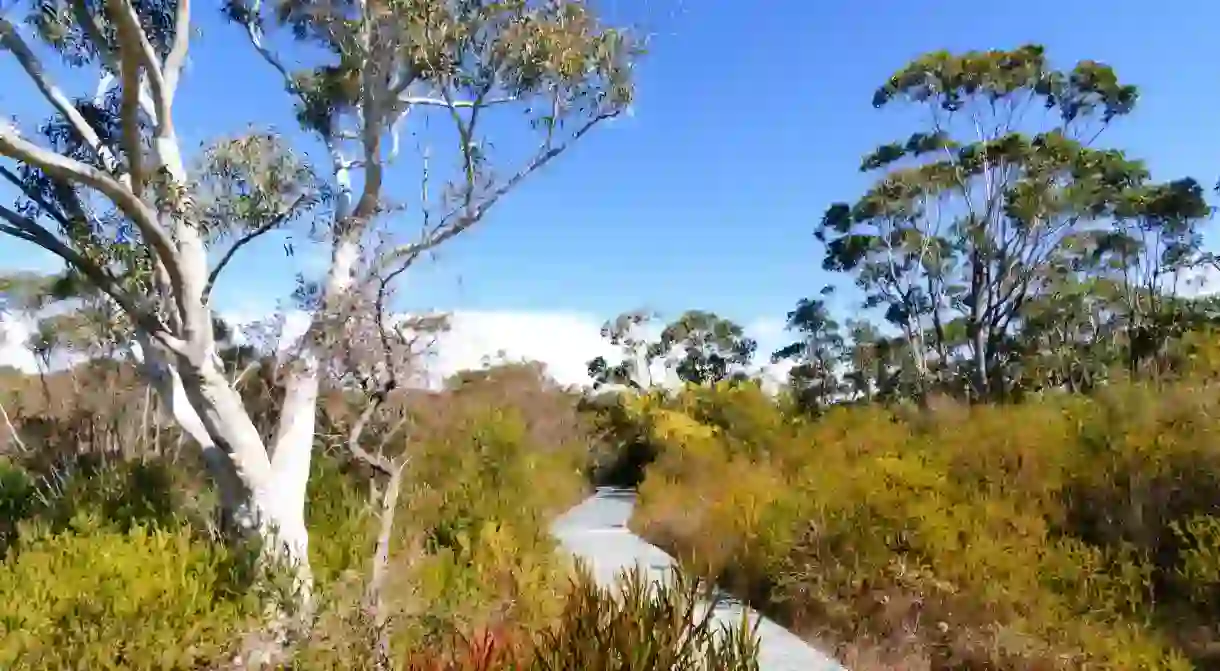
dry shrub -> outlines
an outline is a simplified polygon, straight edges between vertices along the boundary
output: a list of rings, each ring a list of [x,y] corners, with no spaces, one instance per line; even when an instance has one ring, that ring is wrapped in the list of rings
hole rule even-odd
[[[27,452],[26,457],[34,456],[45,466],[83,454],[121,454],[126,458],[140,458],[148,454],[175,454],[180,445],[179,432],[168,426],[154,395],[150,394],[130,366],[110,361],[85,362],[71,369],[40,375],[25,375],[15,372],[0,375],[0,399]],[[0,451],[8,443],[11,452],[18,451],[18,442],[9,440],[6,427],[0,426]]]
[[[1196,378],[1165,387],[1115,386],[1093,398],[1065,395],[1007,407],[969,407],[943,404],[924,412],[855,407],[834,409],[816,422],[799,418],[749,387],[688,389],[673,399],[639,398],[631,410],[662,449],[642,486],[633,528],[807,634],[836,641],[842,654],[868,649],[873,659],[925,660],[928,669],[1181,669],[1210,664],[1220,595],[1220,475],[1220,390]]]

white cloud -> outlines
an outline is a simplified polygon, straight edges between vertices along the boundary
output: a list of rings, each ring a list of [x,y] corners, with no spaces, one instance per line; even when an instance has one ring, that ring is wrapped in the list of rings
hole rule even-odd
[[[22,319],[12,314],[1,314],[0,319],[0,367],[7,366],[14,367],[24,372],[32,373],[37,371],[36,360],[33,353],[28,345],[28,339],[32,332],[32,324],[30,320]]]
[[[587,362],[598,355],[614,358],[615,350],[599,335],[602,321],[591,315],[572,312],[531,312],[486,310],[482,311],[456,311],[450,315],[450,329],[439,336],[427,366],[427,380],[434,386],[457,372],[481,368],[485,362],[530,360],[545,363],[552,378],[564,385],[588,385]],[[282,329],[278,339],[281,353],[308,327],[308,315],[300,311],[289,311],[284,315]],[[242,327],[266,318],[251,310],[237,310],[224,314],[225,319],[238,328],[240,340]]]
[[[613,357],[614,349],[600,337],[601,321],[589,314],[560,312],[464,311],[452,314],[450,331],[439,338],[430,378],[439,379],[463,370],[480,368],[485,359],[498,359],[502,353],[507,361],[534,360],[544,363],[552,377],[563,385],[588,385],[587,362],[598,355]]]
[[[1178,290],[1181,295],[1189,297],[1204,297],[1220,293],[1220,270],[1213,266],[1208,265],[1179,272],[1178,284]]]
[[[747,324],[744,328],[747,335],[754,338],[758,345],[755,357],[755,366],[759,371],[765,389],[775,390],[786,381],[788,373],[794,364],[790,361],[771,362],[770,358],[772,353],[792,340],[792,335],[785,333],[786,321],[779,318],[762,318]]]
[[[612,361],[618,360],[619,352],[601,337],[602,318],[587,313],[573,312],[479,310],[475,311],[457,311],[452,314],[450,331],[440,336],[428,368],[428,380],[434,384],[460,371],[480,368],[487,361],[509,361],[532,360],[545,364],[551,376],[561,384],[585,386],[591,383],[587,373],[587,362],[594,357],[603,356]],[[769,386],[781,381],[786,373],[786,366],[769,364],[769,353],[784,342],[782,321],[763,319],[748,324],[747,333],[759,341],[757,363]],[[11,365],[30,372],[36,370],[34,357],[24,343],[30,326],[17,320],[0,318],[0,365]],[[308,320],[306,314],[294,310],[284,315],[283,346],[305,331]],[[250,324],[267,313],[253,310],[236,310],[223,315],[234,325]],[[672,382],[674,378],[659,366],[653,370],[654,380]]]

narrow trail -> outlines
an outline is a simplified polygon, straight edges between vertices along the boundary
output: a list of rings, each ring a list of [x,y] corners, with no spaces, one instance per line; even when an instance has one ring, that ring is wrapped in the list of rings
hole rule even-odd
[[[604,587],[613,584],[620,572],[637,565],[651,580],[664,581],[675,561],[668,554],[630,532],[626,526],[635,502],[635,493],[629,489],[599,488],[595,494],[556,520],[551,529],[552,533],[566,550],[587,562],[597,582]],[[760,642],[759,671],[846,671],[845,667],[771,620],[762,616],[737,600],[726,595],[717,597],[712,605],[714,620],[734,627],[741,621],[743,609],[747,610],[751,625],[758,624],[757,632]]]

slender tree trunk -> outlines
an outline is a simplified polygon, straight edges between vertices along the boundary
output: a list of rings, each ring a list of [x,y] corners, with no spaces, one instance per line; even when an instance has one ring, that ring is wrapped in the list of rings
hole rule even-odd
[[[260,436],[244,407],[240,396],[209,357],[201,363],[183,360],[171,361],[143,336],[141,344],[146,373],[175,421],[200,447],[204,462],[219,490],[222,504],[230,523],[243,533],[257,535],[265,545],[268,559],[287,563],[295,572],[300,607],[309,610],[312,594],[312,577],[308,560],[308,538],[303,507],[296,508],[281,495],[295,484],[276,479]]]
[[[306,492],[317,421],[317,411],[323,362],[312,333],[307,333],[298,358],[286,376],[284,398],[270,456],[272,476],[277,483],[282,507],[291,512],[293,525],[301,528],[304,537],[304,513]],[[319,314],[314,316],[315,322],[328,319],[327,311],[336,309],[341,299],[353,286],[361,252],[357,231],[342,225],[350,215],[352,204],[352,191],[350,171],[342,157],[336,153],[332,156],[337,192],[335,219],[336,238],[332,252],[331,263],[325,280]]]
[[[11,437],[11,442],[16,445],[19,450],[23,453],[27,452],[28,450],[16,428],[12,422],[2,403],[0,403],[0,421],[3,421],[4,427],[9,433]]]
[[[980,401],[988,398],[989,376],[987,350],[987,334],[984,324],[985,309],[984,302],[987,289],[985,278],[986,273],[980,251],[975,247],[971,252],[970,308],[967,320],[967,331],[971,341],[973,365],[972,379],[976,400]]]
[[[395,464],[381,497],[379,530],[368,589],[367,597],[372,616],[375,639],[375,663],[377,669],[388,669],[391,665],[391,656],[387,610],[384,597],[385,584],[389,569],[389,559],[393,534],[393,530],[405,463]]]

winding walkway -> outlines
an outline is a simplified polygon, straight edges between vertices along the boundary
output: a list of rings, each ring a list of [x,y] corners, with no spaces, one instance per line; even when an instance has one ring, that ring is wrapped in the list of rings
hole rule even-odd
[[[599,584],[606,586],[614,583],[620,573],[636,564],[651,579],[661,581],[667,576],[675,561],[668,554],[630,532],[626,527],[635,502],[635,493],[631,490],[600,488],[594,495],[556,520],[552,526],[552,533],[569,552],[586,561]],[[714,620],[734,627],[741,622],[743,608],[748,610],[751,626],[758,622],[757,633],[760,643],[759,671],[847,671],[841,664],[810,646],[802,640],[773,621],[760,615],[737,600],[727,596],[717,596],[712,606]]]

